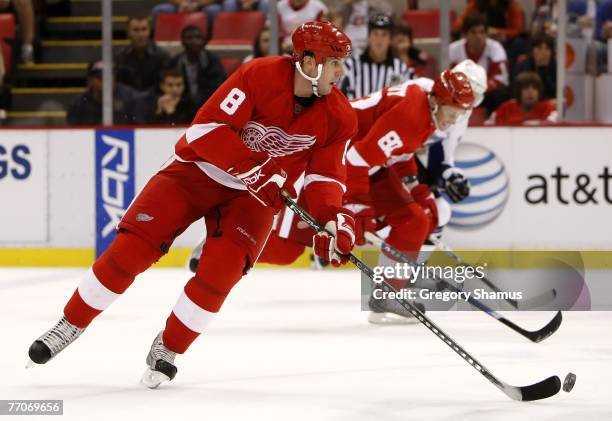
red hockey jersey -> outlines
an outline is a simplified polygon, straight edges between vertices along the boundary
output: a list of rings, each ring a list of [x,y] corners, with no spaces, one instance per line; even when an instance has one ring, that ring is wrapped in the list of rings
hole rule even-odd
[[[401,175],[416,172],[413,155],[435,131],[435,126],[431,115],[427,92],[419,85],[408,83],[384,89],[369,96],[351,102],[351,106],[355,109],[358,117],[358,133],[347,153],[349,183],[345,201],[363,203],[368,200],[369,186],[368,170],[372,174],[372,168],[384,166],[389,167],[393,166]]]
[[[210,99],[201,107],[191,125],[177,143],[175,149],[176,159],[196,163],[210,178],[230,188],[245,190],[244,184],[226,172],[233,165],[249,157],[261,158],[266,155],[271,157],[288,173],[287,185],[291,185],[305,171],[304,185],[306,193],[317,195],[321,204],[340,206],[345,189],[346,171],[344,156],[350,139],[354,136],[357,129],[356,117],[347,100],[336,87],[329,95],[317,99],[307,106],[299,105],[294,95],[294,65],[289,57],[271,57],[254,60],[242,66],[220,86]]]

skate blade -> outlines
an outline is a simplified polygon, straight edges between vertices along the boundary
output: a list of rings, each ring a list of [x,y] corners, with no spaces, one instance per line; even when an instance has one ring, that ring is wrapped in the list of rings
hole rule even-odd
[[[372,324],[381,325],[413,325],[418,323],[418,320],[413,317],[404,317],[393,313],[383,312],[384,313],[376,312],[370,312],[368,318],[368,322]]]
[[[170,380],[170,378],[164,374],[158,371],[152,370],[149,368],[147,368],[140,382],[140,383],[148,388],[152,389],[156,389],[161,383],[166,382]]]

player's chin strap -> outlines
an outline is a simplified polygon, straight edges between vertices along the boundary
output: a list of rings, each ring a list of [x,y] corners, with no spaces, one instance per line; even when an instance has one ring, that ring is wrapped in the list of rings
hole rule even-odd
[[[323,65],[318,63],[317,68],[317,76],[313,78],[305,74],[302,70],[301,65],[299,61],[296,61],[296,67],[301,76],[310,81],[312,85],[313,93],[315,96],[320,97],[319,93],[318,92],[318,81],[320,78],[322,73]]]
[[[430,106],[430,110],[432,119],[437,130],[443,131],[445,131],[440,128],[440,125],[437,118],[437,113],[440,107],[440,106],[436,100],[430,95],[430,101],[429,99]]]

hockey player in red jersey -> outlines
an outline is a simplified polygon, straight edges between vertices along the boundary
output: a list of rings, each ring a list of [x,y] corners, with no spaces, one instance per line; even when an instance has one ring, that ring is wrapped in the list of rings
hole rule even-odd
[[[409,82],[382,90],[371,95],[351,102],[353,108],[358,116],[359,130],[347,153],[348,171],[348,188],[344,200],[345,205],[353,210],[356,216],[358,244],[364,244],[363,231],[375,231],[376,226],[387,225],[393,227],[387,240],[393,246],[414,256],[427,236],[437,225],[437,209],[432,195],[427,186],[416,183],[416,166],[413,155],[436,130],[444,131],[461,119],[470,111],[475,99],[471,84],[462,72],[447,70],[437,77],[430,89],[426,89],[417,83]],[[299,257],[310,240],[311,232],[294,221],[292,212],[286,212],[280,216],[291,221],[280,219],[276,232],[269,240],[259,261],[278,264],[289,264]],[[308,207],[308,197],[300,197],[300,202]],[[288,236],[282,231],[291,231]],[[300,187],[299,181],[296,190]]]
[[[347,36],[331,24],[323,22],[306,22],[293,33],[294,57],[273,57],[254,60],[238,69],[200,109],[191,125],[177,143],[174,156],[148,182],[127,211],[119,225],[116,238],[83,278],[64,309],[64,317],[30,346],[29,355],[33,363],[44,364],[76,339],[94,319],[131,285],[136,275],[143,272],[167,252],[174,239],[196,220],[205,217],[208,235],[197,272],[187,283],[166,322],[165,328],[154,340],[146,360],[147,369],[142,381],[147,387],[155,387],[176,375],[175,356],[185,352],[218,312],[231,289],[256,262],[270,232],[274,216],[283,204],[279,191],[293,184],[302,173],[306,173],[303,194],[309,198],[309,212],[333,234],[319,233],[314,236],[315,254],[341,264],[354,245],[354,222],[351,212],[342,207],[346,173],[344,157],[348,142],[356,133],[357,123],[348,101],[334,85],[342,75],[342,59],[351,55],[351,43]]]

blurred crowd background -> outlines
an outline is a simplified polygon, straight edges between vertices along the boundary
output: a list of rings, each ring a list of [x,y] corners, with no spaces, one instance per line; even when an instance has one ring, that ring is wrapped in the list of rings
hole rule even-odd
[[[271,45],[276,44],[280,54],[291,54],[290,33],[302,23],[314,19],[328,20],[342,28],[354,40],[354,55],[345,62],[345,75],[338,85],[350,100],[385,87],[419,77],[434,77],[443,63],[456,64],[467,57],[482,65],[488,73],[488,90],[481,106],[472,114],[470,124],[477,125],[555,124],[560,117],[556,109],[557,87],[557,42],[560,10],[556,0],[450,0],[450,42],[447,57],[440,47],[440,0],[279,0],[277,4],[279,38],[272,39],[269,21],[269,0],[113,0],[113,119],[115,125],[186,125],[214,90],[243,63],[258,57],[270,55]],[[102,81],[101,0],[0,0],[0,126],[100,125],[102,121]],[[612,70],[608,65],[612,51],[612,0],[566,0],[565,49],[565,121],[584,123],[612,123]]]

